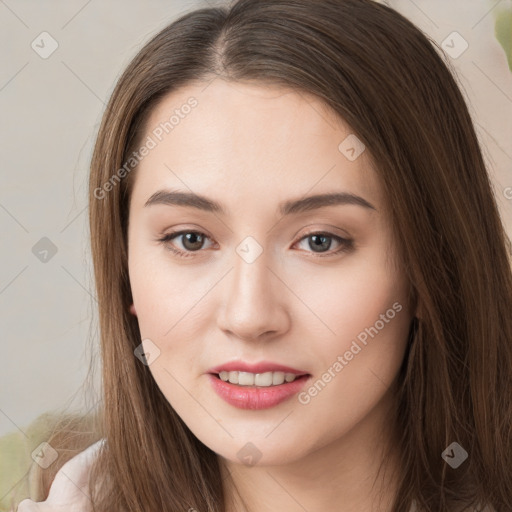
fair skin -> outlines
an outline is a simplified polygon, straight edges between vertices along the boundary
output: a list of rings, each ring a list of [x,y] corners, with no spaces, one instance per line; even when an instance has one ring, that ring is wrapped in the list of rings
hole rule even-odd
[[[327,111],[319,99],[287,89],[215,79],[207,88],[205,83],[191,84],[166,96],[151,113],[144,138],[193,95],[199,104],[143,158],[137,170],[130,203],[129,226],[129,276],[142,339],[149,339],[161,352],[148,368],[162,392],[193,433],[220,458],[226,492],[230,501],[228,512],[246,510],[234,496],[234,484],[248,509],[254,512],[287,511],[364,512],[389,510],[396,483],[390,474],[398,465],[398,453],[383,458],[382,449],[395,446],[389,427],[393,397],[390,387],[402,362],[413,312],[408,301],[408,284],[397,258],[384,198],[367,150],[351,162],[337,147],[352,132],[344,122]],[[271,361],[306,371],[310,376],[305,392],[320,379],[329,380],[320,392],[292,397],[275,406],[261,410],[240,409],[220,398],[211,387],[207,370],[222,363],[239,360],[250,362]],[[282,216],[277,209],[280,202],[333,192],[345,192],[363,198],[372,208],[355,204],[335,204]],[[185,205],[145,204],[149,198],[163,188],[202,195],[221,204],[226,213],[205,211]],[[236,249],[248,236],[256,240],[263,252],[249,264]],[[377,332],[352,359],[344,356],[362,332],[377,325]],[[165,242],[156,241],[170,232],[182,231],[203,233],[203,243],[179,236]],[[255,465],[246,465],[237,454],[248,442],[258,459]],[[375,323],[397,305],[401,306],[390,321]],[[316,252],[313,234],[328,236]],[[341,372],[332,369],[339,356],[345,358]],[[188,253],[190,257],[178,257],[169,247]],[[387,473],[376,475],[382,459]],[[354,241],[344,245],[337,237]],[[321,377],[331,368],[331,378]]]

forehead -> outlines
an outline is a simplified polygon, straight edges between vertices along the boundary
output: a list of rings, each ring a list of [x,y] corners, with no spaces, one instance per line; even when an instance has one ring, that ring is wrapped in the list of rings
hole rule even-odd
[[[347,153],[357,140],[348,125],[316,96],[282,87],[251,83],[229,82],[218,78],[210,82],[193,83],[169,93],[155,106],[147,119],[143,141],[152,139],[156,145],[141,161],[137,170],[136,188],[144,190],[146,195],[159,185],[186,187],[197,193],[215,190],[264,197],[277,196],[281,199],[304,194],[310,191],[319,193],[328,192],[330,188],[343,189],[371,197],[373,204],[380,202],[377,177],[366,149],[353,160],[354,151]],[[355,150],[359,152],[362,146],[356,146]]]

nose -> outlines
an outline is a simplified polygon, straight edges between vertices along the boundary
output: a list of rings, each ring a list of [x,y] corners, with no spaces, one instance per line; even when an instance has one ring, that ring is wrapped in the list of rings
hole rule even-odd
[[[247,340],[270,339],[280,336],[290,328],[290,317],[286,303],[286,286],[276,271],[269,267],[265,252],[263,252],[255,261],[248,263],[236,253],[233,260],[234,267],[227,277],[226,283],[221,292],[226,295],[220,301],[222,305],[217,318],[219,328],[233,338]]]

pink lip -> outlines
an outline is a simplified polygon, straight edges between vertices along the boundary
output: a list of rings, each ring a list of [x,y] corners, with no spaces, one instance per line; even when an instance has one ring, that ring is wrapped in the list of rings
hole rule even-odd
[[[287,373],[292,373],[298,375],[305,375],[308,373],[306,372],[282,365],[264,361],[259,363],[253,364],[237,361],[234,361],[211,368],[206,373],[214,374],[218,374],[222,371],[240,371],[252,373],[263,373],[272,371],[273,372],[281,371]]]
[[[280,385],[267,387],[245,386],[240,386],[223,381],[215,375],[209,374],[208,377],[213,388],[217,394],[229,404],[241,409],[259,410],[274,407],[297,393],[303,388],[310,376],[304,375],[297,378],[292,382]]]
[[[299,392],[304,386],[311,376],[306,372],[282,365],[269,362],[262,362],[255,364],[234,361],[217,366],[208,370],[208,377],[215,392],[224,400],[231,405],[241,409],[259,410],[276,406]],[[254,373],[277,372],[292,373],[298,376],[293,382],[286,382],[280,385],[267,387],[249,386],[240,386],[221,380],[218,375],[222,371],[238,371]]]

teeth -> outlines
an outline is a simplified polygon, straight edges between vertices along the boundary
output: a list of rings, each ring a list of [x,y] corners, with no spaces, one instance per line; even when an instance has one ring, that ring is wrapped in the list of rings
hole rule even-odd
[[[252,386],[267,387],[275,385],[280,385],[286,382],[293,382],[297,377],[297,375],[290,373],[285,373],[280,371],[272,372],[268,372],[256,374],[247,372],[231,371],[229,372],[223,371],[218,374],[221,380],[242,386]]]
[[[238,373],[238,384],[242,386],[253,386],[254,384],[255,375],[250,373],[244,372],[236,372],[234,373]]]
[[[285,376],[284,372],[277,371],[279,372],[272,372],[272,384],[275,385],[279,385],[285,382]],[[288,375],[292,375],[294,374],[290,374]]]

